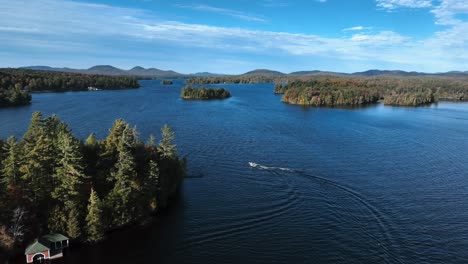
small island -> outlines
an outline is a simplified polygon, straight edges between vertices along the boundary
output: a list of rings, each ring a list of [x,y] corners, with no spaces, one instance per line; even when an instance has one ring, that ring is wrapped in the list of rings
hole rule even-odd
[[[164,80],[160,83],[163,85],[173,85],[173,81],[171,80]]]
[[[188,86],[181,89],[181,97],[186,100],[206,100],[225,99],[231,97],[231,95],[229,91],[223,88],[207,88],[203,87],[197,88],[193,88],[192,86]]]
[[[56,116],[45,118],[37,111],[33,116],[28,130],[20,140],[10,136],[7,140],[0,140],[0,252],[10,255],[18,254],[35,238],[54,233],[66,234],[68,240],[94,243],[105,238],[107,232],[143,222],[166,206],[170,198],[176,194],[185,176],[185,160],[179,157],[174,142],[174,133],[166,124],[162,129],[159,143],[152,135],[146,143],[138,138],[138,133],[134,127],[121,119],[117,119],[106,138],[99,140],[92,134],[84,141],[74,136],[70,127]],[[27,254],[35,251],[26,250]]]

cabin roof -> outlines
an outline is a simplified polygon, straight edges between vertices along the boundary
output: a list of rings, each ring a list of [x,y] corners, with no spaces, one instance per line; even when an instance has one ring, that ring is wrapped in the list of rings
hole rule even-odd
[[[62,241],[69,240],[69,238],[63,235],[58,233],[53,233],[55,234],[50,234],[43,236],[42,237],[42,238],[47,240],[51,242],[57,242]]]
[[[33,243],[26,248],[25,253],[27,255],[45,251],[50,250],[50,244],[53,243],[61,241],[69,240],[69,238],[63,235],[58,233],[53,233],[55,234],[50,234],[42,236],[40,239],[36,239]]]
[[[33,254],[50,250],[50,248],[44,245],[37,240],[32,244],[30,245],[26,248],[25,253],[26,255]]]

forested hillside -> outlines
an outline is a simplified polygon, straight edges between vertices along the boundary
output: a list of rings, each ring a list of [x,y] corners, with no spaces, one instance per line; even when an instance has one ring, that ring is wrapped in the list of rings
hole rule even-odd
[[[138,138],[138,132],[131,125],[120,119],[115,121],[106,138],[99,140],[92,134],[84,141],[78,139],[73,135],[70,127],[55,116],[44,118],[41,113],[34,113],[28,130],[21,140],[11,136],[6,141],[0,140],[0,250],[10,250],[27,242],[41,234],[49,232],[60,232],[76,240],[94,242],[103,239],[107,231],[137,222],[165,207],[170,196],[175,194],[185,175],[185,160],[180,159],[174,142],[174,132],[167,126],[162,127],[159,144],[153,136],[145,143]]]
[[[115,76],[93,75],[73,73],[39,71],[15,69],[0,69],[0,107],[5,106],[25,105],[30,103],[31,99],[30,92],[54,92],[77,91],[87,91],[89,86],[104,90],[121,89],[138,88],[139,84],[136,78],[125,76]]]

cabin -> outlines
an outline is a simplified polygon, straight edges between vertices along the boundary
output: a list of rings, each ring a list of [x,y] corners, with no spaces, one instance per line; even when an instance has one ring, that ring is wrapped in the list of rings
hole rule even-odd
[[[25,249],[26,261],[28,263],[44,263],[49,261],[55,259],[63,257],[63,249],[69,247],[69,238],[61,234],[48,234],[37,239],[30,245]]]

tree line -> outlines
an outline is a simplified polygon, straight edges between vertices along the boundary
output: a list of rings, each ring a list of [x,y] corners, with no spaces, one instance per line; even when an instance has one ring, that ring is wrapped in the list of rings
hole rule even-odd
[[[206,77],[195,77],[187,79],[185,83],[194,85],[203,84],[245,84],[264,83],[268,83],[280,81],[284,80],[285,81],[289,79],[286,77],[274,77],[258,76],[255,75],[251,76],[228,76]]]
[[[45,118],[37,111],[32,117],[28,130],[20,140],[12,136],[5,141],[0,139],[0,250],[11,251],[38,236],[50,232],[58,232],[80,241],[96,242],[104,238],[107,231],[137,222],[165,207],[169,198],[175,194],[185,175],[185,159],[179,158],[174,140],[174,133],[166,124],[161,130],[161,138],[158,143],[152,135],[146,143],[139,140],[137,130],[121,119],[115,121],[107,136],[102,140],[98,140],[93,133],[84,141],[77,139],[72,133],[70,127],[55,115]]]
[[[104,90],[119,89],[138,88],[139,84],[137,78],[126,76],[115,76],[93,75],[74,73],[56,72],[40,71],[17,69],[0,69],[0,107],[22,105],[29,104],[31,100],[30,92],[54,92],[77,91],[87,91],[89,86]]]
[[[354,105],[373,103],[383,99],[384,104],[400,106],[415,106],[435,102],[439,100],[468,100],[468,80],[449,78],[431,78],[427,77],[417,78],[367,78],[318,77],[308,80],[296,80],[285,83],[276,83],[274,89],[274,93],[279,94],[283,94],[282,101],[293,104],[321,106]]]
[[[203,100],[212,99],[223,99],[231,97],[231,95],[229,91],[223,88],[207,88],[203,87],[199,88],[195,88],[191,86],[187,86],[181,89],[181,97],[184,99],[199,99]]]

